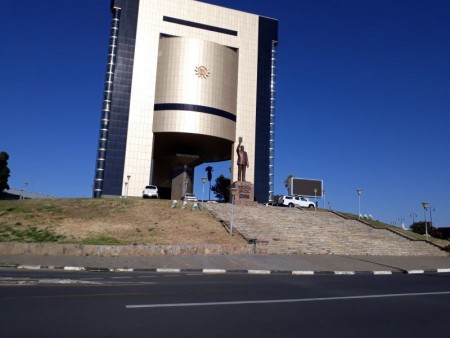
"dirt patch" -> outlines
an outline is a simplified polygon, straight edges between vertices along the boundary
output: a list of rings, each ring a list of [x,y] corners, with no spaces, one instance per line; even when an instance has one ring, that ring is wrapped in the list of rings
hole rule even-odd
[[[56,237],[55,241],[59,243],[77,243],[108,244],[131,244],[135,243],[162,244],[241,244],[246,242],[243,238],[236,236],[230,237],[219,221],[206,211],[192,210],[192,205],[185,209],[178,208],[172,209],[170,200],[115,199],[53,199],[46,200],[0,201],[0,231],[5,228],[22,230],[32,227],[54,233]],[[0,241],[9,241],[6,236]]]

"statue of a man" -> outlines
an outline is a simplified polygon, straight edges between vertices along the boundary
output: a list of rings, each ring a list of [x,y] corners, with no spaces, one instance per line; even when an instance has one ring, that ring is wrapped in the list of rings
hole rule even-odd
[[[246,168],[249,167],[247,152],[245,150],[244,152],[244,147],[245,146],[241,145],[242,140],[243,139],[239,138],[239,143],[236,150],[237,154],[238,175],[238,181],[245,181]]]

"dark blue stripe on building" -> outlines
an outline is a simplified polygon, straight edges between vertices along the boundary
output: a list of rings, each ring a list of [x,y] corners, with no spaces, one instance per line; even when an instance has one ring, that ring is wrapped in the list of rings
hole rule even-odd
[[[255,199],[260,202],[264,202],[268,200],[269,183],[270,125],[270,106],[271,90],[272,42],[278,40],[278,21],[273,19],[263,17],[259,17],[258,52],[257,94],[256,111],[255,160],[255,180],[254,191]]]
[[[210,107],[205,106],[188,104],[168,103],[162,103],[154,105],[154,111],[169,110],[193,111],[198,112],[205,113],[225,118],[236,122],[236,117],[234,114],[218,109]]]
[[[125,155],[126,150],[129,110],[131,91],[132,74],[134,58],[138,11],[139,9],[139,0],[133,1],[129,1],[113,0],[110,5],[120,7],[122,12],[119,30],[117,57],[113,85],[113,92],[111,106],[109,129],[104,171],[103,191],[103,195],[113,195],[120,196],[122,191],[123,184]]]
[[[166,16],[163,16],[163,21],[169,22],[173,23],[187,26],[206,30],[212,31],[229,35],[236,36],[238,35],[238,32],[236,31],[223,28],[199,23],[180,19],[175,18]]]

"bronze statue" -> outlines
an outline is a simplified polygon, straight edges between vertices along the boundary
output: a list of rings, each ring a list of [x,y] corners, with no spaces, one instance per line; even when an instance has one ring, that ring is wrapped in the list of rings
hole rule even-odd
[[[238,175],[238,181],[245,181],[246,168],[249,167],[247,152],[245,150],[244,152],[244,147],[245,146],[241,145],[242,139],[243,138],[239,137],[239,142],[236,150],[237,154]]]

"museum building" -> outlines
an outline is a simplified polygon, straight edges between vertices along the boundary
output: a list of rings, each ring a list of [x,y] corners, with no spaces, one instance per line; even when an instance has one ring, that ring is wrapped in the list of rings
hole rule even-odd
[[[236,181],[237,169],[235,163],[236,147],[240,138],[248,155],[247,181],[253,183],[255,200],[263,203],[273,197],[276,46],[278,38],[278,24],[277,20],[192,0],[113,0],[110,7],[112,15],[94,185],[93,196],[141,196],[143,188],[149,184],[158,185],[161,197],[179,199],[184,193],[193,191],[195,167],[203,163],[231,160],[231,181]]]

